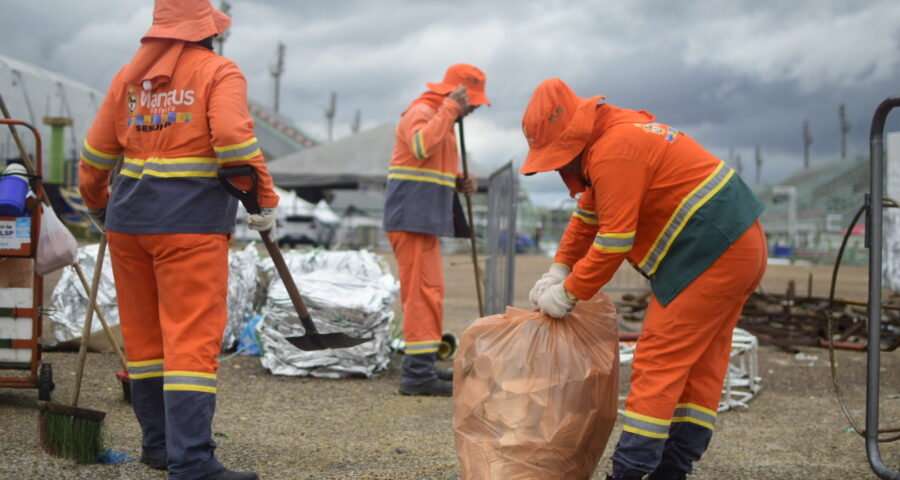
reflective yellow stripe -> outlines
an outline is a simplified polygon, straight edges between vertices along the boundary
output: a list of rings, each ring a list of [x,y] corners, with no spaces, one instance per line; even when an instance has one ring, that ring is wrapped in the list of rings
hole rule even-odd
[[[728,169],[722,161],[713,172],[682,199],[663,229],[638,266],[647,276],[655,273],[674,241],[678,236],[697,210],[704,205],[717,193],[724,187],[734,174],[734,170]],[[714,187],[704,194],[700,195],[702,190],[716,180],[723,168],[727,168],[726,172]],[[686,212],[682,211],[689,202],[695,202]],[[665,243],[660,250],[660,245],[665,239]],[[658,250],[658,255],[654,258]]]
[[[388,171],[395,171],[393,172],[403,171],[420,172],[433,174],[445,177],[451,179],[455,180],[456,176],[454,174],[434,169],[419,168],[415,167],[401,166],[391,166]]]
[[[166,371],[164,376],[180,376],[195,377],[212,379],[216,379],[216,374],[202,372],[180,371]]]
[[[214,151],[219,152],[225,152],[238,149],[243,148],[252,144],[253,143],[258,141],[256,137],[254,137],[242,143],[227,146],[219,147],[213,147]]]
[[[166,384],[163,386],[163,390],[174,391],[194,391],[208,393],[217,393],[216,387],[212,387],[199,385],[181,384]]]
[[[141,367],[155,365],[160,365],[164,363],[164,359],[156,359],[152,360],[141,361],[131,362],[127,362],[127,367]]]
[[[407,174],[389,174],[387,178],[391,179],[406,180],[413,181],[426,182],[438,184],[444,186],[455,188],[456,184],[455,181],[450,181],[442,180],[430,177],[413,175]]]
[[[130,379],[143,379],[147,378],[160,377],[164,376],[164,372],[160,371],[159,372],[139,373],[134,374],[130,373],[128,375]]]
[[[629,411],[625,411],[624,415],[627,417],[633,418],[641,421],[663,426],[670,426],[671,421],[648,416]]]
[[[238,161],[245,161],[256,157],[262,154],[260,149],[257,149],[247,154],[239,156],[221,159],[219,163],[226,163]]]
[[[413,153],[416,158],[420,159],[424,159],[428,156],[424,146],[424,142],[422,132],[421,130],[415,132],[412,143],[413,145]]]
[[[146,175],[164,178],[199,177],[204,178],[213,178],[217,177],[218,160],[214,157],[194,157],[164,158],[153,157],[146,159],[126,158],[124,167],[120,173],[129,177],[139,179]],[[192,165],[190,169],[180,170],[187,165]],[[148,168],[148,164],[154,165],[158,168]],[[196,168],[204,168],[199,170]]]
[[[623,426],[623,430],[635,434],[653,438],[657,438],[664,439],[668,437],[668,434],[652,432],[640,429],[625,425],[627,426]]]
[[[113,160],[117,160],[120,154],[110,154],[101,152],[90,146],[86,140],[85,140],[82,146],[92,154],[100,157]]]
[[[583,215],[579,212],[578,213],[577,211],[573,213],[573,216],[580,219],[581,220],[585,223],[592,225],[598,225],[599,221],[595,218],[591,218]]]
[[[634,243],[635,231],[622,233],[601,233],[596,235],[593,246],[595,248],[602,251],[612,253],[619,253],[631,251]]]
[[[676,408],[688,408],[696,410],[711,416],[713,417],[717,417],[717,411],[692,403],[684,403],[680,404],[676,404]]]
[[[702,426],[711,430],[715,430],[715,426],[713,424],[688,416],[683,417],[675,417],[671,420],[674,422],[688,422],[696,424]]]

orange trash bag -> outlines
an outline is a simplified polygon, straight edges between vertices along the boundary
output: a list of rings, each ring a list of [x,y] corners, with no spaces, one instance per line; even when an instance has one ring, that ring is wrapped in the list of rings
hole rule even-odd
[[[508,307],[505,313],[477,319],[463,334],[454,364],[453,428],[460,462],[462,480],[565,479],[589,479],[600,460],[616,420],[619,376],[619,358],[616,309],[608,296],[601,292],[588,301],[578,302],[571,314],[562,319],[554,319],[539,312]]]

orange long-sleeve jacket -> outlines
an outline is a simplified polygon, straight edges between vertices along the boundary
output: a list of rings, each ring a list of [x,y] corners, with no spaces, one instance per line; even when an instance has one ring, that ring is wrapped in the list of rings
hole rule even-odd
[[[458,102],[445,96],[435,107],[425,102],[414,103],[403,115],[396,131],[396,142],[389,169],[384,218],[384,231],[401,231],[423,233],[438,236],[451,236],[455,234],[453,215],[453,205],[458,169],[458,154],[453,126],[460,112]]]
[[[763,205],[734,171],[685,134],[669,126],[657,123],[624,122],[604,126],[583,157],[581,175],[588,185],[581,196],[562,240],[554,261],[573,267],[565,285],[566,289],[581,300],[591,298],[614,274],[622,260],[626,259],[651,280],[651,287],[658,300],[665,305],[724,252],[762,213]],[[598,107],[597,115],[604,115],[607,105]]]
[[[256,170],[259,179],[257,200],[261,207],[276,207],[278,199],[253,130],[253,122],[247,108],[246,81],[240,69],[232,62],[199,45],[186,43],[174,67],[170,80],[149,90],[124,80],[125,67],[115,77],[83,145],[80,166],[80,190],[86,205],[92,209],[107,207],[106,226],[107,230],[128,233],[232,233],[238,202],[226,192],[217,179],[218,167],[249,164]],[[108,190],[111,172],[120,156],[124,157],[120,174],[116,177],[111,195]],[[236,182],[241,189],[250,186],[245,178]]]

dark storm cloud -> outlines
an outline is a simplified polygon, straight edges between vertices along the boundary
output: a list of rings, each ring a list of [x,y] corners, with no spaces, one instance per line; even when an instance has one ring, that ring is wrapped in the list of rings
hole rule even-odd
[[[339,95],[335,135],[348,135],[355,110],[362,110],[363,128],[398,119],[400,111],[432,81],[439,81],[448,65],[459,62],[474,63],[488,74],[488,93],[494,105],[467,118],[467,144],[474,160],[496,167],[513,158],[520,164],[526,152],[519,126],[521,115],[535,86],[548,77],[561,77],[581,96],[605,94],[609,102],[623,107],[650,110],[660,121],[684,130],[725,160],[740,154],[746,178],[754,182],[753,151],[759,144],[764,158],[763,181],[776,182],[802,166],[802,122],[810,120],[813,163],[831,161],[839,156],[838,106],[845,102],[851,125],[850,154],[868,155],[868,129],[873,110],[884,97],[900,93],[900,26],[900,3],[893,1],[691,1],[674,4],[648,0],[632,2],[572,1],[336,1],[231,0],[234,21],[224,52],[245,70],[251,99],[271,106],[274,82],[269,72],[279,41],[286,44],[285,72],[281,78],[281,110],[315,137],[325,138],[324,107],[332,90]],[[0,54],[38,64],[103,90],[118,67],[129,60],[150,22],[151,2],[82,1],[77,3],[56,1],[9,2],[0,18]],[[555,173],[526,178],[523,185],[548,205],[566,196]],[[889,121],[889,130],[900,129],[896,114]]]

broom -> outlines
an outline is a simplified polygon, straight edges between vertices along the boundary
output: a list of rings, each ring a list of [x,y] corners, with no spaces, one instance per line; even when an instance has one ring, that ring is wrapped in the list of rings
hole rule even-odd
[[[47,402],[40,402],[41,420],[41,445],[48,453],[65,458],[73,459],[80,463],[94,462],[103,449],[103,422],[106,412],[81,408],[77,407],[87,350],[99,282],[102,272],[102,266],[106,245],[106,236],[103,235],[99,244],[98,255],[90,291],[90,297],[79,352],[75,383],[71,405],[64,405]]]

